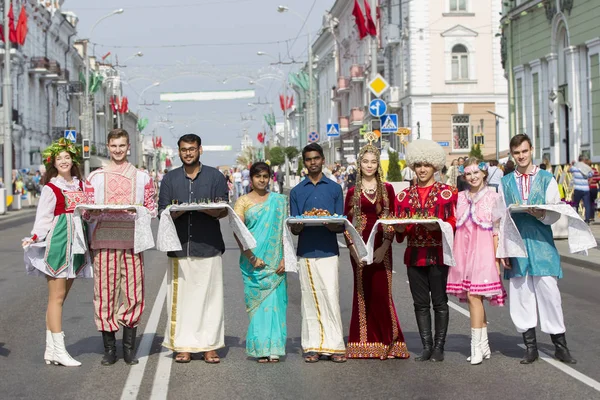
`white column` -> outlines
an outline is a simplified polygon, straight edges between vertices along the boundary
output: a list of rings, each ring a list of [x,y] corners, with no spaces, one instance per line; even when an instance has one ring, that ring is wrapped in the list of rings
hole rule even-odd
[[[553,131],[554,138],[550,138],[549,146],[551,147],[551,163],[554,164],[560,163],[560,154],[561,150],[559,132],[558,107],[558,100],[548,102],[548,109],[550,113],[548,131],[550,134],[550,126],[554,125],[554,133]],[[545,57],[548,62],[548,83],[549,93],[553,92],[557,94],[558,88],[558,79],[557,75],[558,71],[558,56],[554,53],[550,53]],[[553,142],[555,146],[552,146]]]
[[[590,58],[595,55],[600,55],[600,37],[586,42],[587,50],[587,60],[588,70],[587,76],[591,78],[591,62]],[[596,149],[594,146],[594,142],[592,134],[594,128],[593,123],[593,114],[594,110],[592,108],[589,104],[589,109],[590,111],[587,116],[588,122],[588,129],[590,136],[590,148],[591,158],[595,161],[597,161],[596,157],[600,156],[600,149]],[[591,103],[591,82],[586,80],[586,86],[587,92],[590,96],[589,100]]]
[[[564,50],[567,62],[567,70],[568,92],[566,95],[565,103],[568,101],[569,115],[569,139],[566,145],[569,146],[571,159],[565,161],[570,162],[576,160],[580,154],[582,142],[581,131],[581,120],[582,112],[581,108],[580,71],[579,48],[575,46],[571,46]]]

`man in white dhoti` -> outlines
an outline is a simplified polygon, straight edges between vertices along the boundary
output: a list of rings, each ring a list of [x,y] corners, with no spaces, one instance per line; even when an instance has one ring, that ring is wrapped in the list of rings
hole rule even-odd
[[[530,364],[539,358],[536,337],[536,328],[539,316],[542,331],[549,334],[555,347],[555,357],[564,363],[575,364],[576,360],[570,355],[565,336],[566,331],[561,303],[561,296],[557,282],[563,275],[559,254],[554,243],[551,225],[560,218],[560,214],[530,208],[528,213],[513,214],[513,219],[526,245],[528,257],[522,258],[511,258],[509,263],[503,259],[505,279],[510,279],[509,301],[511,318],[517,329],[523,336],[526,352],[520,364]],[[561,202],[557,184],[552,174],[539,168],[532,163],[533,148],[528,135],[520,134],[513,137],[510,142],[510,151],[517,164],[516,171],[503,177],[499,188],[507,206],[512,204],[527,205],[536,205],[555,204]]]
[[[168,253],[169,260],[167,304],[168,318],[163,346],[177,353],[175,359],[178,363],[188,363],[191,359],[191,353],[204,352],[204,361],[213,364],[221,362],[216,350],[224,347],[224,310],[222,258],[225,248],[221,232],[219,219],[227,215],[227,210],[207,210],[188,212],[175,212],[171,213],[183,250]],[[228,197],[228,188],[225,178],[217,169],[201,164],[199,160],[202,150],[200,137],[193,134],[182,135],[178,141],[179,153],[183,166],[172,170],[163,177],[159,197],[159,215],[168,206],[173,204],[226,201]]]
[[[338,278],[339,250],[336,234],[344,231],[344,225],[308,226],[298,225],[291,227],[293,234],[299,234],[297,254],[299,258],[299,276],[302,294],[301,302],[302,320],[302,331],[301,340],[306,362],[318,362],[321,355],[329,356],[333,362],[346,362],[345,347],[339,301],[339,287]],[[343,215],[343,193],[340,185],[324,176],[322,171],[325,160],[322,147],[312,142],[303,149],[302,154],[305,166],[308,170],[308,177],[292,189],[290,196],[291,216],[298,216],[314,208],[326,210],[331,214]]]

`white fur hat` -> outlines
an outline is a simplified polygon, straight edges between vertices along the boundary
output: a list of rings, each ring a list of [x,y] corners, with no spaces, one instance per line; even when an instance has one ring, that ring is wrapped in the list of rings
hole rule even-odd
[[[406,161],[408,166],[412,169],[414,169],[414,164],[429,164],[439,171],[446,165],[446,154],[443,148],[437,143],[431,140],[423,139],[418,139],[408,144],[406,151]]]

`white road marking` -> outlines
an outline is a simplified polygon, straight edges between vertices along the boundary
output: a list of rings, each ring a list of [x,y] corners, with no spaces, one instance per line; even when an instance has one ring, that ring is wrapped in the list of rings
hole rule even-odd
[[[540,355],[540,359],[547,362],[551,365],[563,372],[600,392],[600,382],[595,380],[567,365],[557,360],[538,349]],[[449,307],[460,313],[465,316],[470,318],[470,314],[468,310],[455,303],[451,301],[448,302]],[[524,349],[527,348],[522,344],[518,344],[518,346]],[[489,321],[487,325],[490,325]]]
[[[571,367],[557,360],[538,349],[538,353],[540,354],[540,358],[565,373],[600,392],[600,382],[597,381],[583,374]],[[525,350],[526,346],[522,344],[517,345]]]
[[[455,310],[467,317],[470,318],[470,312],[467,310],[451,301],[448,301],[448,306]]]
[[[139,391],[151,349],[152,343],[154,339],[166,297],[166,272],[156,298],[141,341],[137,353],[139,364],[129,367],[131,368],[121,396],[121,400],[136,400],[138,395]]]
[[[171,375],[171,369],[173,362],[172,351],[165,349],[159,354],[159,358],[150,398],[152,400],[166,400],[168,395],[169,383]]]

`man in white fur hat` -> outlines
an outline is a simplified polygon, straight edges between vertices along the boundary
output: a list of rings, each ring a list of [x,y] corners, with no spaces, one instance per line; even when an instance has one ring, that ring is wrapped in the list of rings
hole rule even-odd
[[[442,234],[437,223],[432,222],[426,224],[404,225],[396,226],[399,243],[407,238],[408,244],[404,257],[418,327],[423,346],[423,352],[417,361],[444,361],[444,348],[449,319],[448,298],[446,294],[448,267],[443,261]],[[456,223],[455,212],[457,200],[457,188],[436,181],[433,175],[444,167],[446,160],[446,153],[440,145],[430,140],[418,139],[409,144],[406,153],[407,164],[416,174],[417,184],[397,194],[396,213],[400,218],[438,218],[451,224],[454,230]],[[432,335],[431,304],[433,304],[435,320],[435,335]]]

